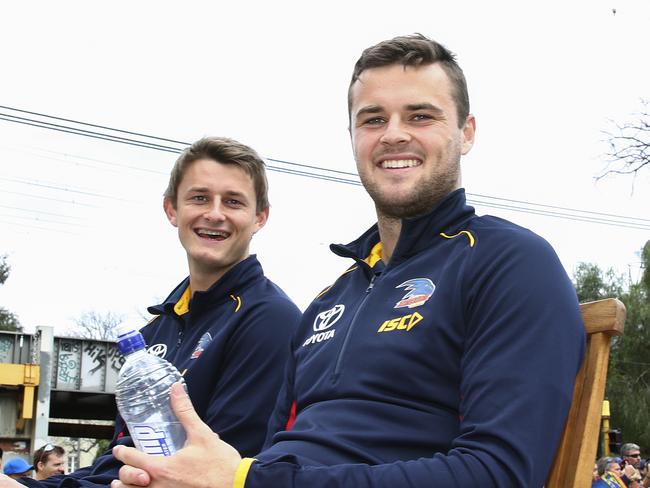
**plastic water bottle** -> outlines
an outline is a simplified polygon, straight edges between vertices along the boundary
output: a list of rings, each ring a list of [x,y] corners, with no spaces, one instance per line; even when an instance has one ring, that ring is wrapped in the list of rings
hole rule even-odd
[[[140,332],[129,327],[119,327],[117,347],[125,357],[125,362],[120,370],[116,386],[116,401],[119,412],[126,423],[136,448],[146,453],[154,455],[169,456],[183,447],[186,439],[185,431],[171,408],[170,399],[170,389],[172,384],[184,381],[175,366],[163,359],[147,352],[144,340]]]

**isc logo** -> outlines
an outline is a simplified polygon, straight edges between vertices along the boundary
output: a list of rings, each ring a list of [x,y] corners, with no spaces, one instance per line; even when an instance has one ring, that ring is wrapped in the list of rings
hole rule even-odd
[[[417,312],[414,313],[406,315],[396,318],[384,321],[379,328],[377,332],[389,332],[395,330],[404,330],[409,331],[424,318]]]
[[[172,453],[169,447],[164,430],[155,429],[148,425],[144,424],[137,424],[131,429],[135,443],[139,444],[142,451],[148,454],[155,455],[170,456]]]

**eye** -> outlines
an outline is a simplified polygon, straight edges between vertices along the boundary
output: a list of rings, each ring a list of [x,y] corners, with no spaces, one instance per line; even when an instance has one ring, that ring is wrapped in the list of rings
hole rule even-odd
[[[239,200],[231,198],[232,199],[227,199],[226,202],[229,205],[235,207],[239,207],[244,205],[244,203]]]
[[[429,114],[423,113],[417,113],[412,116],[412,120],[417,121],[426,121],[433,120],[433,116]]]
[[[194,202],[203,203],[208,201],[207,197],[204,195],[195,195],[191,197],[190,200]]]
[[[373,117],[367,119],[362,122],[362,125],[379,125],[384,123],[386,121],[381,117]]]

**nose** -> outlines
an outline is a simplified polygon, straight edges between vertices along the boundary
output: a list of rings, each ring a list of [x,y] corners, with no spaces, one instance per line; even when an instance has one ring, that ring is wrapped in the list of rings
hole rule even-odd
[[[389,119],[384,127],[384,131],[379,141],[386,145],[397,145],[406,143],[411,140],[411,136],[402,120],[396,116]]]
[[[205,210],[204,214],[204,218],[209,221],[217,222],[225,220],[225,215],[224,215],[222,203],[218,200],[214,200],[209,204]]]

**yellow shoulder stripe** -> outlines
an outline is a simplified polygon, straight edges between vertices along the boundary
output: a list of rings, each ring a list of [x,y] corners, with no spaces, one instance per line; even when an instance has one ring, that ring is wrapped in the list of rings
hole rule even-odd
[[[244,488],[246,478],[252,464],[257,459],[251,458],[243,458],[240,462],[236,470],[233,484],[233,488]]]
[[[447,239],[452,239],[464,234],[468,237],[470,247],[473,247],[475,243],[475,239],[473,235],[468,231],[467,230],[463,230],[454,235],[448,235],[444,233],[440,233],[440,237],[441,236]]]
[[[161,316],[159,315],[155,315],[144,325],[149,325],[151,324]]]
[[[348,269],[339,276],[335,282],[331,285],[327,287],[318,294],[315,298],[316,299],[320,298],[322,296],[328,292],[336,282],[339,279],[346,274],[350,273],[358,268],[359,267],[355,265]]]
[[[238,296],[230,295],[230,298],[236,302],[237,304],[235,310],[235,312],[239,311],[239,310],[241,307],[241,298]]]

